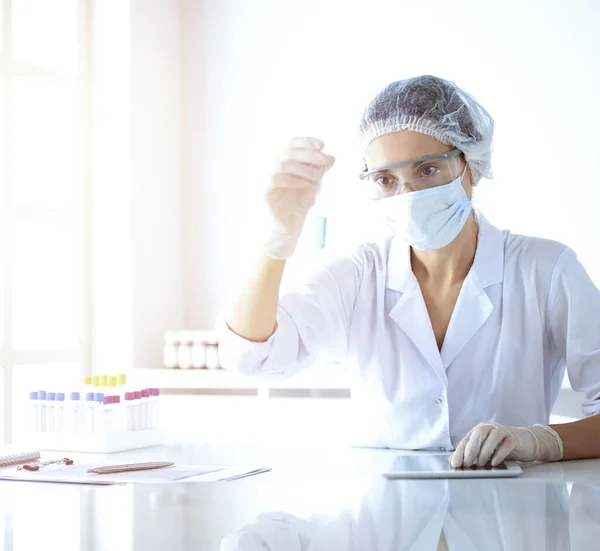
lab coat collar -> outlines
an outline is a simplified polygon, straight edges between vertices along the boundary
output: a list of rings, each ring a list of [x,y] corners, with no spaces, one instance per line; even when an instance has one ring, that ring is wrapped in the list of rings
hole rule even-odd
[[[477,248],[472,270],[475,274],[480,285],[484,289],[492,285],[503,282],[505,232],[491,225],[479,211],[474,211],[479,225],[479,231]],[[388,260],[388,265],[386,287],[401,292],[405,292],[411,288],[413,276],[410,258],[410,247],[399,238],[395,237],[391,239]]]
[[[398,239],[393,239],[390,248],[388,263],[387,287],[402,293],[397,302],[390,312],[390,315],[411,340],[437,374],[443,384],[447,384],[446,369],[488,318],[493,310],[492,304],[484,289],[503,281],[504,251],[505,234],[491,225],[478,213],[479,233],[477,248],[473,265],[463,285],[452,315],[441,352],[438,349],[425,303],[416,278],[412,272],[410,260],[410,248]]]

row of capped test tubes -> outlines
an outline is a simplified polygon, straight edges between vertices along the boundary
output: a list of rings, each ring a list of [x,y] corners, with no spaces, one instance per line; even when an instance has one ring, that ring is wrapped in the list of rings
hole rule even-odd
[[[109,376],[107,381],[99,380],[107,385],[93,385],[90,378],[85,377],[83,391],[70,392],[68,401],[65,393],[58,393],[42,390],[29,392],[30,427],[32,432],[100,433],[106,434],[159,428],[159,406],[160,390],[156,388],[149,388],[127,391],[125,375],[120,376],[119,392],[113,393],[117,386],[112,379],[118,378]],[[93,392],[90,390],[107,390],[110,394],[102,392]]]

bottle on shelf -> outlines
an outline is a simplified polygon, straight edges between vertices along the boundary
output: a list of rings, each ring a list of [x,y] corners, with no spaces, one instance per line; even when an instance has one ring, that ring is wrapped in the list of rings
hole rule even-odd
[[[192,366],[192,352],[193,342],[192,333],[189,331],[180,331],[180,342],[178,350],[178,367],[181,369],[190,369]]]
[[[164,360],[163,358],[164,367],[174,369],[179,367],[179,352],[180,342],[179,333],[175,331],[169,331],[165,334],[164,343]]]
[[[205,332],[201,331],[193,331],[192,358],[192,367],[196,369],[206,369],[206,351],[207,345]]]
[[[208,332],[206,340],[207,344],[206,349],[206,364],[208,369],[218,369],[221,367],[220,364],[218,348],[218,334],[215,332]]]

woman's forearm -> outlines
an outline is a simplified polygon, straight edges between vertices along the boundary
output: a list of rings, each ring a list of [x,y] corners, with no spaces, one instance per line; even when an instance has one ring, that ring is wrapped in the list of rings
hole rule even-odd
[[[264,342],[272,335],[276,327],[276,318],[280,288],[286,261],[275,259],[263,253],[254,268],[234,303],[227,313],[226,321],[230,329],[245,339],[255,342]]]
[[[600,415],[595,415],[590,417],[573,422],[564,424],[550,425],[550,427],[558,433],[563,443],[563,456],[562,460],[569,460],[595,458],[600,458]]]

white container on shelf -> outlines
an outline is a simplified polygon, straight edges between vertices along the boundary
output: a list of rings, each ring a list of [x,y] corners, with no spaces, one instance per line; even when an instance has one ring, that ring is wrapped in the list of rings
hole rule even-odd
[[[164,353],[164,367],[169,368],[177,368],[179,365],[179,355],[180,339],[179,332],[175,331],[169,331],[165,334]]]
[[[207,368],[212,370],[220,368],[220,363],[218,349],[218,334],[215,332],[210,332],[206,334],[206,364]]]
[[[192,357],[192,367],[197,369],[202,368],[206,368],[206,351],[207,347],[206,338],[206,333],[202,331],[194,331],[193,334]]]
[[[180,342],[178,350],[178,367],[181,369],[188,369],[192,368],[192,351],[193,343],[192,332],[188,331],[180,331]]]

